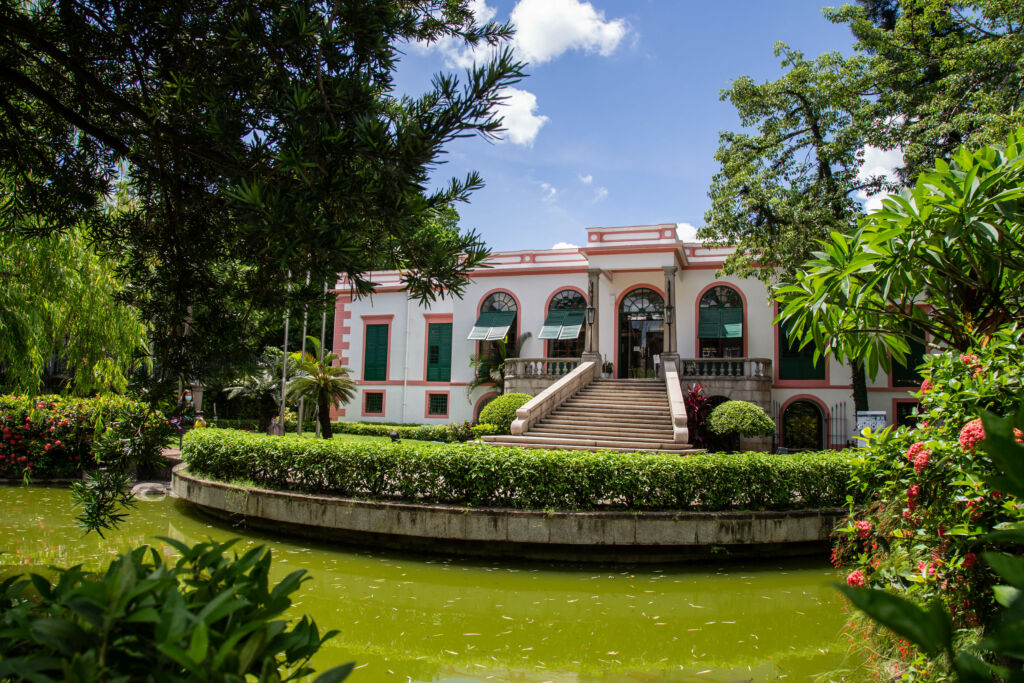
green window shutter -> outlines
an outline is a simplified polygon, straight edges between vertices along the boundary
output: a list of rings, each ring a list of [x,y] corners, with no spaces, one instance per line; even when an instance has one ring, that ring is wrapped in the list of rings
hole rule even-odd
[[[722,309],[718,307],[709,307],[705,308],[701,308],[699,312],[698,337],[702,339],[716,339],[721,338],[721,328],[722,324],[721,319]]]
[[[365,381],[384,381],[387,377],[388,341],[388,325],[384,324],[366,325],[363,379]]]
[[[452,332],[452,323],[433,323],[428,325],[427,354],[427,370],[426,377],[427,381],[449,382],[451,378]]]
[[[540,339],[558,339],[562,325],[567,313],[567,310],[553,310],[548,313],[538,337]]]
[[[811,344],[799,349],[797,340],[791,343],[786,325],[781,323],[778,327],[779,358],[780,362],[779,373],[779,380],[825,380],[825,359],[821,357],[816,365],[813,360],[814,348]]]

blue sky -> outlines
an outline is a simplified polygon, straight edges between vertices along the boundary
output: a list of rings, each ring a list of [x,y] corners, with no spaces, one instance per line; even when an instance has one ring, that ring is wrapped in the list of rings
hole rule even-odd
[[[762,82],[782,75],[772,46],[780,40],[812,57],[832,49],[850,53],[853,39],[845,26],[832,25],[821,16],[821,0],[722,0],[714,3],[679,0],[642,0],[630,2],[563,0],[473,0],[478,17],[515,21],[518,33],[513,47],[528,63],[528,77],[517,85],[504,111],[509,130],[499,144],[472,137],[453,144],[434,177],[441,182],[474,169],[481,173],[487,185],[459,208],[463,227],[476,229],[493,250],[549,248],[558,243],[583,244],[586,227],[680,222],[699,227],[709,203],[707,191],[717,167],[714,157],[719,131],[740,127],[731,104],[719,101],[719,91],[741,74]],[[462,69],[474,56],[452,43],[431,46],[410,46],[398,71],[398,89],[411,94],[425,90],[432,72]]]

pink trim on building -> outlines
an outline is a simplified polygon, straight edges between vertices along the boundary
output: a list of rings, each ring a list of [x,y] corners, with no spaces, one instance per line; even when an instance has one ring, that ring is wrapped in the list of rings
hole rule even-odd
[[[394,314],[374,314],[360,316],[363,323],[363,332],[362,357],[359,372],[361,380],[365,369],[367,345],[367,327],[370,325],[376,325],[383,324],[387,326],[387,349],[385,371],[385,382],[389,381],[391,374],[391,365],[390,361],[393,349],[392,338],[392,333]]]
[[[425,402],[424,417],[434,419],[448,419],[451,410],[450,399],[450,391],[431,391],[429,390],[425,392]],[[430,414],[430,398],[434,395],[442,395],[446,396],[446,410],[444,414]]]
[[[380,389],[381,390],[363,391],[361,396],[362,410],[361,415],[364,417],[383,417],[386,412],[386,390]],[[381,393],[381,411],[378,413],[372,413],[367,411],[366,404],[366,398],[368,393]]]

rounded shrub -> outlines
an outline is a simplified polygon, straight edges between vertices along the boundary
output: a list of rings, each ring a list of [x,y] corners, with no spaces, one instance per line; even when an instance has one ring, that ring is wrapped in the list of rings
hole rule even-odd
[[[522,393],[508,393],[494,399],[484,407],[480,414],[479,423],[484,424],[490,424],[495,426],[497,434],[506,434],[510,433],[511,423],[516,419],[516,411],[533,398],[529,395]]]
[[[776,426],[762,408],[750,402],[731,400],[719,405],[713,410],[707,420],[707,426],[713,433],[723,436],[729,435],[749,437],[773,435]]]

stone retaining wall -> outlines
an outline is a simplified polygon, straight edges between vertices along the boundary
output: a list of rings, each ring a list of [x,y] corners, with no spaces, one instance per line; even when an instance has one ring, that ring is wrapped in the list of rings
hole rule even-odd
[[[174,467],[172,494],[224,519],[255,528],[352,544],[377,546],[392,549],[531,559],[610,562],[650,562],[695,560],[710,558],[819,554],[826,558],[830,531],[845,514],[842,509],[750,512],[549,512],[381,502],[247,488],[202,479],[189,473],[185,463]]]

